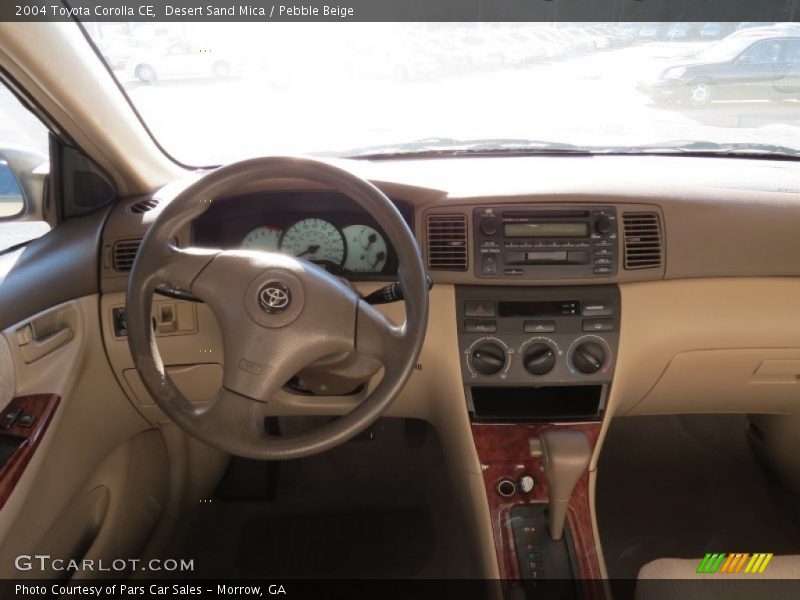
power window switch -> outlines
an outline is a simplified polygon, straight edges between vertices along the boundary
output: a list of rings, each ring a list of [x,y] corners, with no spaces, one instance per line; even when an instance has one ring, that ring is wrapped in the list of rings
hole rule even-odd
[[[13,426],[22,412],[22,408],[14,408],[6,411],[0,419],[0,429],[8,429]]]
[[[33,413],[27,413],[20,415],[16,422],[18,426],[25,427],[30,427],[36,422],[37,415]]]

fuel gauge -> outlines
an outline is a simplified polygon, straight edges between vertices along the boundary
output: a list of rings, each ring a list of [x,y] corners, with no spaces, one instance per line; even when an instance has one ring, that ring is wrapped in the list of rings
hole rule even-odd
[[[349,225],[342,230],[347,244],[347,258],[343,266],[347,270],[351,272],[381,272],[385,266],[388,258],[388,251],[385,239],[376,229],[367,225]]]

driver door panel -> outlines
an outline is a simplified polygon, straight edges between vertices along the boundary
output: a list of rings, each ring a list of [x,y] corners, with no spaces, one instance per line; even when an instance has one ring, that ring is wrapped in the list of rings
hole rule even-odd
[[[98,275],[100,236],[107,212],[101,210],[89,216],[70,220],[22,249],[0,255],[0,418],[11,408],[23,409],[5,430],[0,426],[0,437],[20,439],[17,447],[6,448],[6,462],[0,469],[0,577],[7,579],[39,576],[66,578],[65,572],[40,573],[15,564],[18,555],[41,553],[68,560],[87,557],[110,558],[123,551],[127,559],[136,556],[165,504],[169,463],[162,436],[132,407],[109,366],[100,325],[100,300]],[[20,419],[27,413],[34,415],[32,424],[25,426]],[[124,523],[136,524],[135,532]]]
[[[38,425],[46,426],[36,441],[22,444],[35,446],[23,469],[8,474],[15,480],[0,511],[0,577],[11,578],[26,574],[15,569],[15,557],[22,553],[65,551],[72,547],[50,534],[60,523],[69,522],[77,549],[82,551],[93,545],[100,534],[117,525],[104,517],[114,514],[99,509],[95,502],[85,503],[86,487],[108,468],[107,459],[149,427],[128,402],[108,367],[98,321],[99,295],[90,295],[58,305],[14,324],[1,332],[7,351],[3,369],[13,371],[13,405],[21,401],[34,408]],[[128,492],[123,478],[105,486],[108,506],[119,505]],[[32,355],[25,347],[38,342],[50,351]],[[57,345],[47,346],[53,330],[59,335]],[[54,398],[52,402],[31,404],[30,398]],[[15,434],[24,433],[23,428],[15,425],[9,431]],[[0,473],[0,487],[6,487],[3,469]],[[162,456],[154,465],[166,465],[166,457]],[[97,550],[101,554],[112,551],[111,546]],[[152,468],[142,474],[143,480],[149,479]],[[163,441],[155,446],[163,454]],[[70,331],[69,340],[65,338],[61,331]],[[13,467],[16,461],[13,457],[6,466]],[[65,559],[84,557],[70,554]]]

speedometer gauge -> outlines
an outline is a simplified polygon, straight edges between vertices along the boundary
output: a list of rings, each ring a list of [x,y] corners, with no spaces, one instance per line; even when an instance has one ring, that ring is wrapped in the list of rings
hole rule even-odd
[[[342,265],[345,255],[345,242],[341,232],[331,223],[325,220],[316,218],[309,218],[298,221],[286,230],[280,244],[280,248],[283,252],[318,263],[332,263],[338,266]]]
[[[252,230],[244,237],[240,245],[242,249],[267,251],[272,252],[277,251],[280,238],[282,231],[279,227],[269,226],[263,226]]]
[[[344,264],[345,269],[352,272],[382,272],[388,257],[387,244],[382,235],[375,229],[366,225],[351,225],[344,228],[343,232],[347,243],[347,258]]]

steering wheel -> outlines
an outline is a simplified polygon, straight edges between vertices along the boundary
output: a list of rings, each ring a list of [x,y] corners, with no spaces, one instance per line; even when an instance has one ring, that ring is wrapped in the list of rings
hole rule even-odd
[[[406,222],[391,201],[374,185],[336,166],[311,159],[279,157],[251,159],[221,167],[205,175],[177,195],[161,212],[145,235],[132,268],[127,293],[128,342],[136,368],[146,388],[161,409],[180,427],[200,440],[220,450],[243,457],[270,460],[294,459],[318,453],[347,441],[367,428],[391,405],[410,376],[422,346],[427,325],[428,286],[419,247]],[[406,322],[397,327],[341,280],[312,263],[276,253],[175,247],[174,240],[178,230],[244,184],[271,179],[300,179],[315,182],[342,192],[370,213],[385,231],[399,258],[398,278],[405,296]],[[157,286],[165,283],[195,295],[208,304],[220,325],[224,347],[223,385],[209,406],[195,407],[179,391],[165,369],[158,350],[151,322],[152,297]],[[291,436],[270,436],[263,422],[273,395],[304,367],[324,357],[347,352],[365,353],[381,361],[385,375],[372,392],[348,413],[318,429]]]

